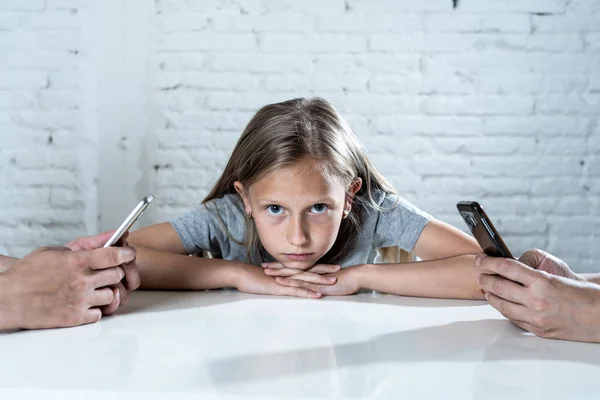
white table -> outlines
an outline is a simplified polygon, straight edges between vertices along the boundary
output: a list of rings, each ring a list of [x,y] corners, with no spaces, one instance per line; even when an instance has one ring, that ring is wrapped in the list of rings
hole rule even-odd
[[[408,298],[367,293],[349,297],[312,300],[246,295],[233,291],[189,292],[136,292],[128,305],[117,314],[96,324],[76,328],[0,334],[0,399],[39,398],[51,399],[140,398],[272,398],[507,399],[600,399],[600,345],[541,339],[522,332],[484,302]]]

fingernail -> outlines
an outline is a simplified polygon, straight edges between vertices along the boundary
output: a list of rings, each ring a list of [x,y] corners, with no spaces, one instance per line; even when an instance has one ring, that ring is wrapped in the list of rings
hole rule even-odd
[[[479,254],[477,257],[476,255],[475,264],[476,266],[480,266],[482,258]]]
[[[334,277],[330,277],[329,276],[328,281],[333,282],[337,281],[336,280],[336,278]]]
[[[266,263],[262,263],[261,265],[264,269],[265,267],[266,269],[267,265]]]
[[[128,260],[128,261],[134,258],[136,254],[135,250],[133,248],[129,247],[121,247],[123,248],[119,248],[119,253],[120,257],[121,257]]]

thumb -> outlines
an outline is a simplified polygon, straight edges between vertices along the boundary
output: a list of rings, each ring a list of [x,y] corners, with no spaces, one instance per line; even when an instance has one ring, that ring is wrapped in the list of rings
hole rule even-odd
[[[530,267],[530,268],[537,269],[542,263],[547,256],[547,253],[539,249],[533,249],[527,251],[523,253],[519,259],[520,262]]]

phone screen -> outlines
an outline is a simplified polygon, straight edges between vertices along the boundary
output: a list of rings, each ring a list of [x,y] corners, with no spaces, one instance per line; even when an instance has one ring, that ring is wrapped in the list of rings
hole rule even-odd
[[[131,227],[148,206],[154,199],[154,195],[149,194],[141,200],[127,217],[121,224],[115,232],[109,239],[103,247],[109,247],[115,245],[121,238]]]

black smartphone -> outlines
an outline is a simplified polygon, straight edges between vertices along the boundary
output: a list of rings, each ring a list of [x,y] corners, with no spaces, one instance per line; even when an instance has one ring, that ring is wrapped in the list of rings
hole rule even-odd
[[[514,258],[483,209],[476,201],[462,201],[457,204],[458,211],[482,249],[489,256],[497,257]]]

